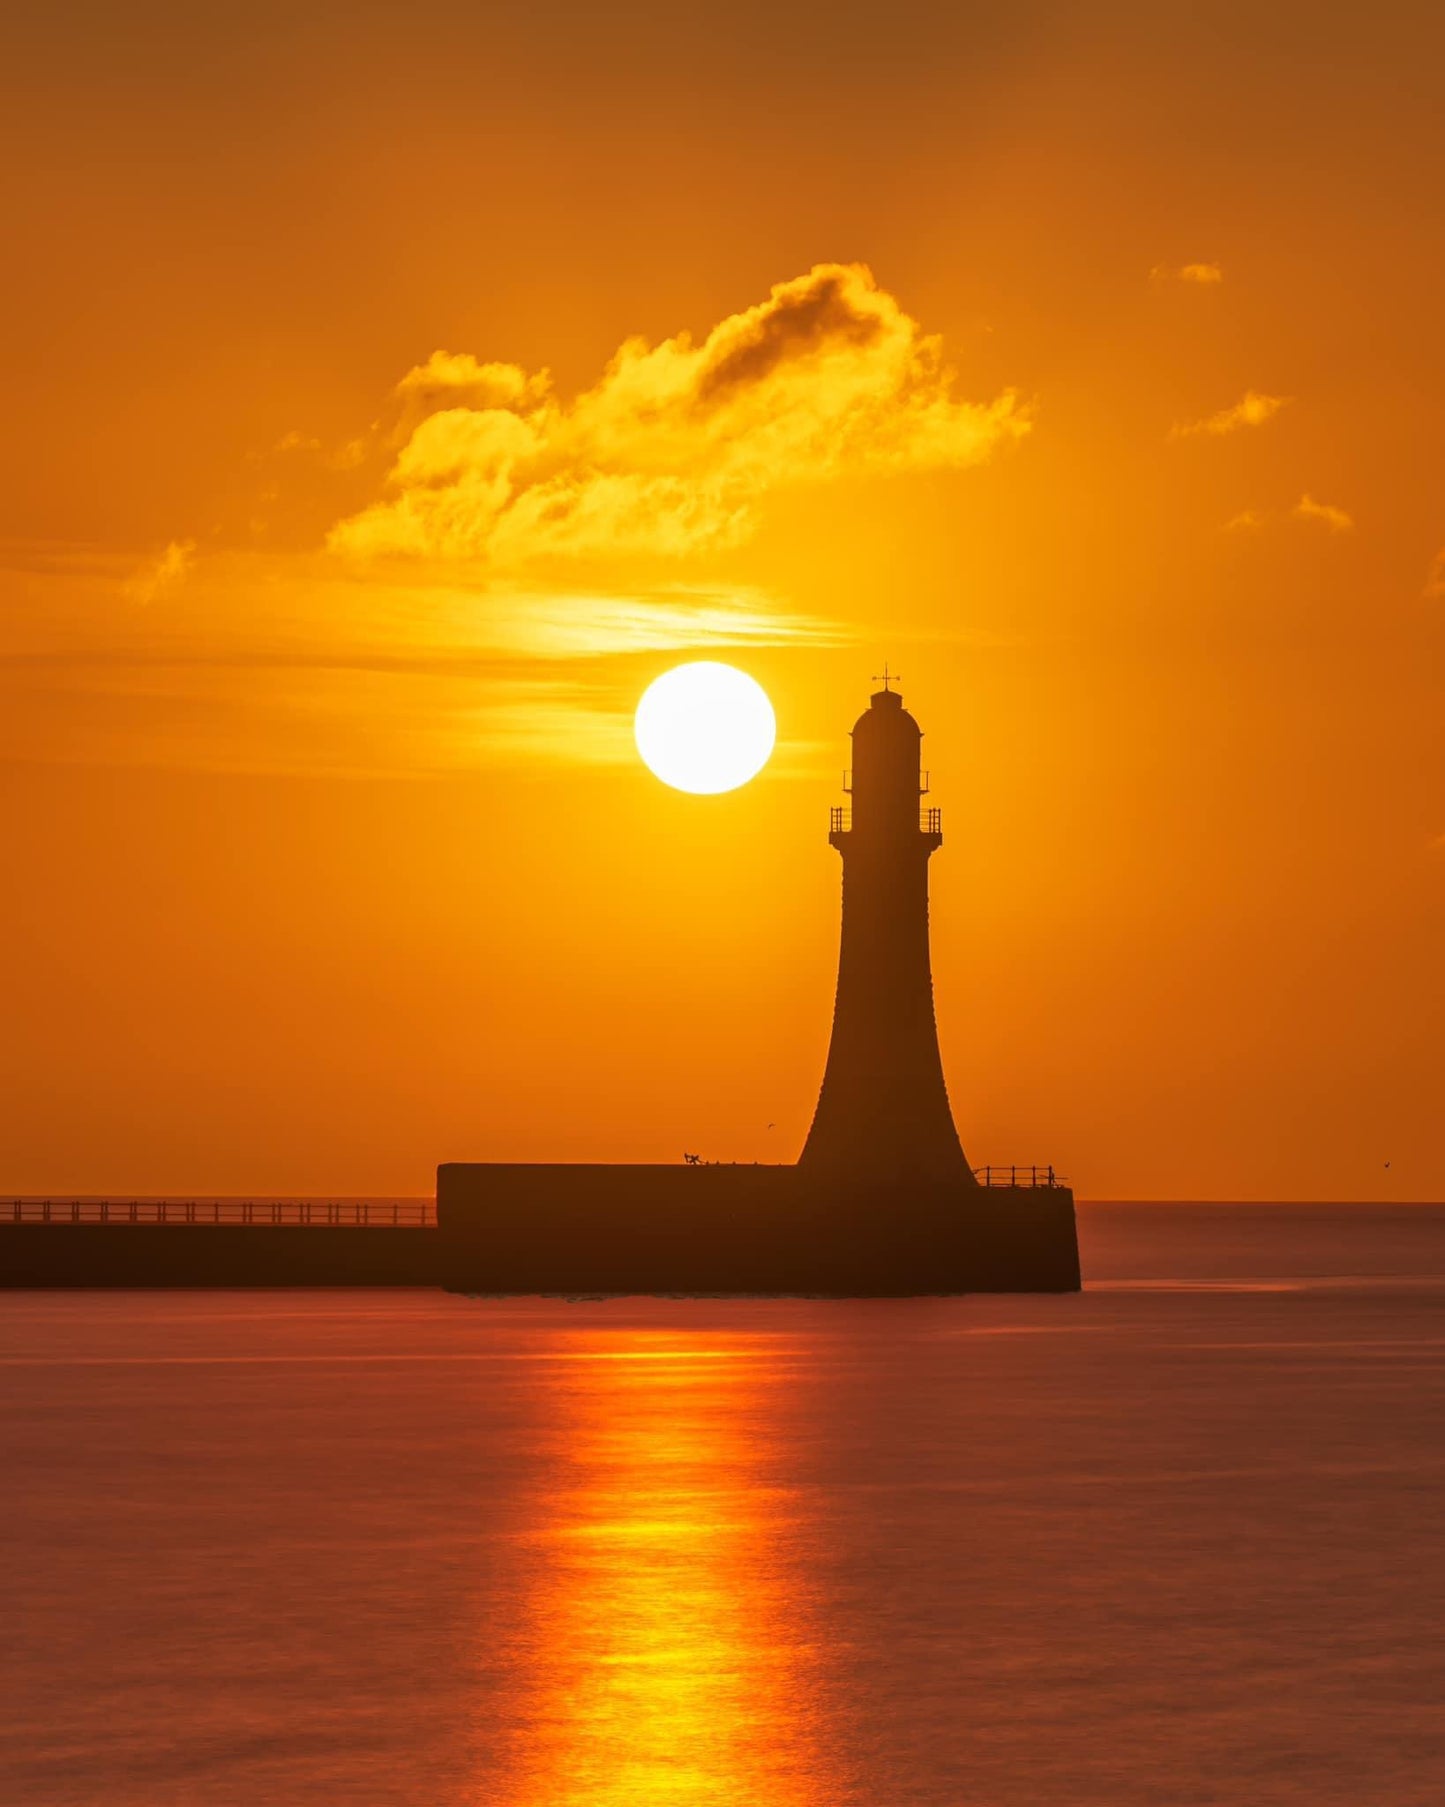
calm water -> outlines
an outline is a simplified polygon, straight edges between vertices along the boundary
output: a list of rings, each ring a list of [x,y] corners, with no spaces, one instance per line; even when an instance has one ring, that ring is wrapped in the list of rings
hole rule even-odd
[[[1445,1797],[1445,1544],[1445,1210],[1091,1208],[1084,1210],[1085,1297],[883,1302],[482,1302],[425,1293],[0,1294],[0,1802],[131,1807],[405,1803],[409,1807],[613,1807],[1209,1803],[1440,1803]]]

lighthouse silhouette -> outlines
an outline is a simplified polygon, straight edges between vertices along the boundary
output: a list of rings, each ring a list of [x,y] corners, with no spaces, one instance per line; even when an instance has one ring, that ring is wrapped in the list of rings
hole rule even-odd
[[[798,1166],[815,1177],[882,1177],[975,1184],[949,1106],[937,1036],[929,949],[928,862],[942,843],[941,810],[921,803],[929,785],[921,767],[921,728],[906,708],[885,667],[882,685],[852,730],[851,806],[833,808],[829,841],[842,854],[842,927],[832,1035],[820,1097]]]
[[[949,1107],[935,1022],[929,947],[928,868],[942,840],[941,811],[923,802],[929,786],[921,765],[921,731],[887,672],[852,731],[850,803],[833,808],[829,840],[842,856],[842,927],[831,1041],[811,1131],[795,1166],[685,1159],[677,1165],[441,1162],[436,1180],[439,1270],[450,1287],[496,1293],[722,1293],[899,1296],[977,1291],[1076,1291],[1081,1279],[1072,1190],[1048,1167],[969,1168]]]

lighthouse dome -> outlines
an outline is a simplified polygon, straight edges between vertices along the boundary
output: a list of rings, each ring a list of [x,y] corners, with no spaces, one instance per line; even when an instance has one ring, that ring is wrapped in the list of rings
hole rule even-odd
[[[914,718],[903,706],[901,694],[886,688],[873,694],[867,711],[859,717],[852,731],[855,740],[897,741],[910,733],[915,741],[921,740],[922,731]]]

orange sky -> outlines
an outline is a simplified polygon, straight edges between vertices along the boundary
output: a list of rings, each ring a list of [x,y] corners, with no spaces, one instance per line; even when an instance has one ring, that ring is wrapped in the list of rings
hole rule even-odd
[[[1087,1196],[1414,1198],[1445,1196],[1445,362],[1441,15],[1426,6],[1105,8],[536,6],[507,20],[424,0],[413,8],[60,5],[0,27],[7,273],[0,295],[8,431],[0,439],[1,1190],[423,1193],[439,1158],[794,1158],[817,1096],[831,1009],[839,867],[825,834],[852,723],[887,657],[921,723],[947,840],[932,869],[936,992],[949,1090],[973,1161],[1053,1160]],[[632,754],[629,712],[649,678],[700,649],[754,672],[776,702],[780,749],[762,779],[721,799],[666,792]]]

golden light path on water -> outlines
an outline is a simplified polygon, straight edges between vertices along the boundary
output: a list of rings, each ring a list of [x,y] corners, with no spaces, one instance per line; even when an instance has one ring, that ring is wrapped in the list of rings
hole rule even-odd
[[[1141,1206],[1081,1208],[1093,1281],[1081,1295],[891,1301],[474,1299],[417,1289],[11,1292],[0,1315],[0,1466],[9,1482],[0,1558],[7,1712],[0,1716],[0,1800],[36,1807],[665,1807],[1066,1807],[1438,1805],[1445,1757],[1439,1624],[1442,1212],[1433,1208]]]
[[[771,1471],[769,1397],[784,1379],[769,1338],[714,1335],[704,1339],[640,1331],[568,1338],[564,1358],[545,1367],[554,1450],[565,1452],[562,1480],[548,1500],[532,1544],[538,1573],[524,1649],[531,1676],[505,1784],[494,1798],[517,1807],[709,1807],[724,1803],[807,1807],[836,1796],[819,1732],[815,1659],[800,1577],[791,1573],[784,1547],[794,1499]]]

